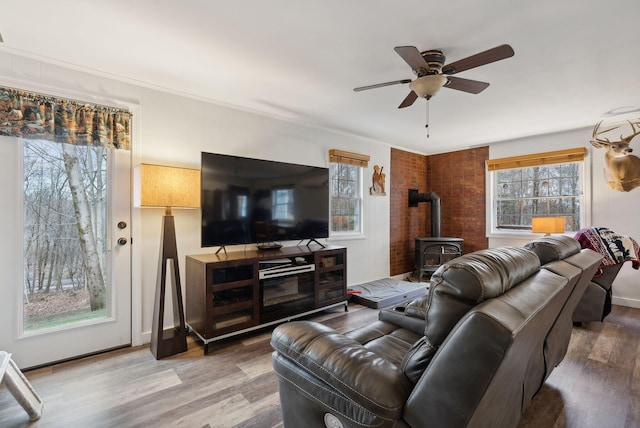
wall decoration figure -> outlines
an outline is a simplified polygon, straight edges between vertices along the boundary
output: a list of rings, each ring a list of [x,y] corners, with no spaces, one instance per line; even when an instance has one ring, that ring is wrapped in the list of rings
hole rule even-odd
[[[631,127],[631,133],[626,136],[620,135],[617,141],[612,141],[605,135],[620,128],[622,125],[618,124],[601,130],[602,121],[595,125],[593,132],[591,143],[595,148],[601,148],[605,150],[604,159],[605,167],[604,172],[606,181],[610,188],[623,192],[628,192],[636,187],[640,186],[640,158],[632,154],[633,149],[630,146],[632,139],[636,136],[640,134],[640,118],[634,122],[627,120],[628,125]]]
[[[372,176],[372,187],[370,187],[370,194],[373,195],[383,196],[386,195],[385,190],[385,183],[386,175],[383,171],[383,167],[376,165],[374,167],[374,172]]]

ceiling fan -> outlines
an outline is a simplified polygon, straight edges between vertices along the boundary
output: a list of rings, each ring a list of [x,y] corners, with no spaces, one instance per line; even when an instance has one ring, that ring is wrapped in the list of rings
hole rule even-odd
[[[412,105],[418,97],[430,99],[440,88],[444,87],[474,94],[479,93],[488,87],[490,83],[450,76],[457,73],[511,57],[515,54],[512,48],[507,43],[454,62],[443,66],[446,57],[441,50],[431,50],[420,52],[415,46],[401,46],[393,48],[411,68],[417,77],[413,80],[404,79],[354,88],[355,92],[397,84],[409,84],[411,91],[397,108],[404,108]]]

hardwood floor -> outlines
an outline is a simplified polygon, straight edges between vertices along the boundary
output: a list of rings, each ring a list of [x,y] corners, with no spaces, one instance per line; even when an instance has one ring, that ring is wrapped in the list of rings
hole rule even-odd
[[[282,427],[276,379],[271,368],[270,328],[210,344],[210,355],[204,356],[202,346],[190,338],[188,352],[158,361],[153,358],[147,346],[123,349],[27,372],[26,376],[43,399],[44,407],[42,419],[30,424],[27,415],[5,388],[0,389],[0,427],[8,427],[277,427]],[[554,371],[523,416],[519,428],[542,427],[640,427],[640,352],[640,309],[615,306],[604,323],[590,323],[574,329],[569,350],[563,362]],[[346,332],[377,319],[377,311],[351,303],[348,314],[338,308],[309,317]]]

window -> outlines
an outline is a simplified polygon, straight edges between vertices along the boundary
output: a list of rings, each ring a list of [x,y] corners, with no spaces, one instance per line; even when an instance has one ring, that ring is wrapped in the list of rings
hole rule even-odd
[[[335,150],[330,150],[330,207],[330,229],[332,234],[363,234],[363,168],[368,166],[369,156]]]
[[[331,232],[353,232],[360,233],[362,229],[362,168],[352,165],[337,163],[333,163],[331,167]]]
[[[584,193],[583,188],[584,178],[584,154],[587,149],[581,148],[567,151],[553,152],[527,156],[494,160],[487,162],[491,177],[493,201],[492,208],[493,231],[530,231],[533,217],[563,217],[566,231],[578,231],[584,223]]]
[[[107,164],[109,151],[103,146],[78,146],[43,140],[24,139],[23,144],[24,182],[23,186],[24,286],[24,331],[29,332],[107,316],[106,306],[109,271],[105,268],[107,253]],[[45,304],[59,301],[66,304]]]

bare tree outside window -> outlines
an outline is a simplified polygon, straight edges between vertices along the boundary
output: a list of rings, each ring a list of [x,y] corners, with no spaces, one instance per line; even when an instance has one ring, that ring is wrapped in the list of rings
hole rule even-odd
[[[571,162],[539,166],[499,170],[495,172],[495,179],[496,229],[501,230],[531,230],[532,217],[545,216],[562,216],[565,220],[565,231],[578,231],[581,227],[581,202],[583,193],[581,186],[581,170],[579,162]]]
[[[362,168],[354,165],[339,163],[331,163],[331,182],[330,186],[331,204],[331,232],[361,233],[362,229]]]
[[[41,140],[23,140],[24,186],[23,190],[24,234],[24,331],[31,331],[106,316],[106,190],[107,150],[103,147],[77,146]]]

